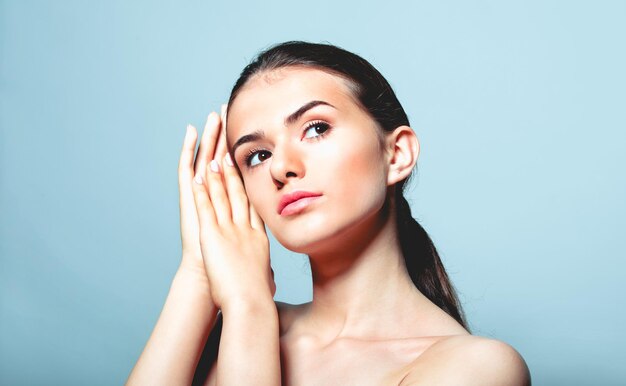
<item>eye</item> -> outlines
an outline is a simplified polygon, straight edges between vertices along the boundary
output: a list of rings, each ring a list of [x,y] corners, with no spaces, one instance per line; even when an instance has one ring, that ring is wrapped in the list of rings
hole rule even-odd
[[[330,127],[330,125],[324,122],[320,121],[316,121],[308,124],[304,132],[305,133],[304,138],[312,138],[321,136],[325,134],[326,132]]]
[[[258,149],[251,149],[245,159],[245,162],[247,166],[253,167],[261,163],[267,159],[271,157],[271,153],[269,151]]]

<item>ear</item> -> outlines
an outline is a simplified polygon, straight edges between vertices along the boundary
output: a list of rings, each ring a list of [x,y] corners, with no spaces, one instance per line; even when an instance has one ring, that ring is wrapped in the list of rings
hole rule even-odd
[[[416,134],[409,126],[404,125],[398,127],[393,131],[386,134],[386,147],[388,166],[388,172],[387,185],[390,186],[408,177],[416,163],[418,158],[420,146]]]

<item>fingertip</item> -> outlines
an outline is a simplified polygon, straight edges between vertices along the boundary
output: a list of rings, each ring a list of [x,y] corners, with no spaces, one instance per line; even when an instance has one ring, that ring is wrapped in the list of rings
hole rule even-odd
[[[224,158],[227,165],[232,167],[234,164],[229,152],[227,152],[225,157]]]
[[[190,124],[188,124],[186,128],[186,131],[184,141],[187,142],[195,141],[196,130],[194,126]]]
[[[196,175],[193,180],[194,180],[195,183],[199,185],[202,185],[202,178],[200,174],[196,174]]]
[[[212,112],[208,114],[205,126],[205,132],[207,132],[209,127],[212,127],[216,125],[219,117],[217,113],[213,111]]]
[[[211,171],[215,172],[216,173],[220,171],[219,163],[214,159],[210,161],[210,167]]]

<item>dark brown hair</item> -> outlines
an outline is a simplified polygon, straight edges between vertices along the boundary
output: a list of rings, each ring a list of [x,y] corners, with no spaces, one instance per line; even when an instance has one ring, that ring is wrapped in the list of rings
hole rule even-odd
[[[319,69],[341,77],[347,81],[355,99],[362,109],[372,117],[383,131],[389,132],[403,125],[410,126],[408,117],[387,80],[366,60],[355,54],[333,45],[312,43],[300,41],[290,41],[275,45],[261,52],[250,64],[245,67],[232,90],[228,105],[230,106],[247,81],[254,75],[262,72],[290,66],[305,66]],[[415,168],[408,177],[398,183],[395,192],[398,236],[408,272],[414,284],[424,295],[467,329],[465,318],[455,290],[451,283],[437,251],[431,239],[421,225],[413,218],[409,204],[404,196],[404,190],[414,173]]]

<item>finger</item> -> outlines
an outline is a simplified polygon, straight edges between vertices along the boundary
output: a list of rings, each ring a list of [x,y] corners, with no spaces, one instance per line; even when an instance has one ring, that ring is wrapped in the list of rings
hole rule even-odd
[[[204,176],[206,172],[208,162],[214,157],[215,146],[219,133],[219,122],[217,113],[211,112],[207,117],[204,130],[201,138],[197,156],[196,157],[194,168],[194,175],[199,175]]]
[[[194,158],[195,146],[197,139],[197,131],[192,125],[188,125],[184,139],[179,161],[178,170],[179,182],[189,183],[192,179],[194,174],[192,169]],[[180,187],[182,188],[182,183]]]
[[[193,169],[193,165],[196,141],[197,141],[197,131],[192,125],[188,125],[186,134],[184,139],[178,167],[180,207],[181,215],[181,222],[182,230],[185,235],[187,231],[192,231],[195,229],[186,229],[187,227],[197,223],[196,216],[196,210],[194,202],[192,187]]]
[[[229,200],[225,189],[221,170],[224,167],[215,159],[210,162],[209,169],[206,174],[209,195],[215,215],[216,220],[218,224],[232,223],[231,212]]]
[[[264,224],[262,220],[254,208],[253,205],[249,205],[250,219],[250,223],[253,228],[259,230],[261,230],[265,231]]]
[[[199,223],[201,231],[208,228],[211,229],[215,227],[216,223],[216,219],[212,204],[210,201],[205,180],[198,173],[193,180],[192,189]]]
[[[249,205],[247,196],[240,177],[233,163],[229,153],[227,152],[223,163],[224,167],[223,173],[228,197],[230,202],[232,218],[233,223],[240,225],[249,225],[249,212],[248,207]]]
[[[192,190],[193,164],[197,134],[195,127],[188,125],[182,149],[178,167],[179,191],[180,226],[182,249],[183,254],[188,254],[200,256],[201,252],[199,242],[199,228],[197,214]]]
[[[213,158],[217,160],[222,160],[227,152],[226,129],[226,106],[224,103],[221,107],[220,130],[216,147],[215,154]]]

